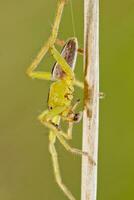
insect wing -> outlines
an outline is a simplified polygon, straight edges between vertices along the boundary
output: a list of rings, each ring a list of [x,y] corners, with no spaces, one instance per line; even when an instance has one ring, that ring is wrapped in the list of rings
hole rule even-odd
[[[78,43],[77,38],[72,38],[68,40],[65,44],[61,52],[61,56],[65,59],[68,64],[72,69],[73,70],[74,70],[76,62],[77,57]],[[52,71],[52,75],[54,79],[61,79],[64,75],[65,77],[65,74],[63,70],[61,69],[60,65],[56,62],[53,67]]]

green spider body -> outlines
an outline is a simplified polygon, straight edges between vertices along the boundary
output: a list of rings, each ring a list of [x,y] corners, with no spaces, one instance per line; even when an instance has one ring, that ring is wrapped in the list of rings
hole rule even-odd
[[[51,84],[50,89],[48,100],[48,107],[52,109],[58,107],[63,107],[64,110],[61,114],[61,115],[65,115],[65,113],[64,111],[66,111],[70,108],[72,99],[73,99],[74,86],[74,76],[73,71],[75,67],[77,54],[78,43],[76,38],[70,38],[66,43],[62,50],[61,55],[65,60],[70,67],[70,68],[72,71],[73,76],[68,75],[65,71],[63,71],[58,63],[55,64],[52,71],[52,79],[56,81],[55,82]]]

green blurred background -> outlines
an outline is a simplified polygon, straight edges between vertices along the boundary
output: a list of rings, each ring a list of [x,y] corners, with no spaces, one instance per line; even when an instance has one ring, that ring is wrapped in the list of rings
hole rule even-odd
[[[0,114],[0,199],[3,200],[55,200],[53,199],[62,200],[67,199],[59,189],[56,184],[54,179],[50,156],[48,150],[48,130],[37,121],[37,117],[43,110],[47,108],[47,95],[49,90],[50,82],[29,79],[24,72],[50,34],[56,9],[56,0],[20,1],[15,0],[9,1],[0,0],[0,89],[1,93]],[[98,200],[120,200],[133,199],[134,162],[133,155],[134,147],[133,143],[134,137],[133,107],[134,97],[133,91],[134,87],[133,75],[134,71],[133,67],[134,59],[133,53],[134,35],[134,28],[133,24],[134,20],[134,0],[122,1],[110,1],[102,0],[100,3],[100,90],[106,94],[106,98],[100,102],[100,122],[98,184]],[[75,196],[77,200],[80,199],[80,179],[81,159],[68,154],[58,142],[56,146],[59,156],[60,164],[64,182],[70,189]],[[83,47],[83,0],[73,0],[75,28],[76,35],[78,39],[80,47]],[[74,35],[72,26],[70,5],[67,5],[64,11],[62,22],[60,27],[59,38],[66,39]],[[81,148],[81,129],[82,127],[81,123],[74,126],[74,140],[70,143],[76,147]],[[50,70],[54,62],[50,55],[47,55],[45,60],[41,64],[41,69]],[[82,57],[79,56],[75,72],[78,78],[82,80]],[[82,92],[76,88],[75,98],[82,98]],[[82,110],[82,101],[80,107]]]

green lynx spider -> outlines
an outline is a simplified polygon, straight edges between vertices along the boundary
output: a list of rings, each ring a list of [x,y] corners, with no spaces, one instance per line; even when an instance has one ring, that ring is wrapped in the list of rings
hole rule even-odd
[[[72,130],[74,122],[79,122],[81,117],[81,113],[75,113],[75,109],[79,102],[78,100],[74,105],[70,105],[73,98],[74,86],[75,85],[83,89],[83,84],[75,79],[74,70],[77,54],[78,49],[78,45],[77,38],[70,38],[65,44],[61,53],[61,54],[56,50],[55,45],[57,38],[59,27],[64,6],[67,2],[67,0],[58,0],[57,11],[51,35],[46,43],[40,51],[35,59],[29,68],[28,67],[27,73],[31,78],[35,78],[45,80],[49,80],[53,81],[50,87],[48,102],[48,109],[43,112],[38,118],[43,125],[50,129],[49,138],[49,150],[51,154],[52,158],[53,165],[55,178],[57,183],[66,196],[71,200],[75,200],[72,194],[64,184],[63,184],[59,169],[58,158],[57,153],[55,147],[56,137],[60,142],[64,146],[66,150],[74,154],[87,156],[90,162],[94,163],[94,162],[87,152],[83,152],[79,149],[73,148],[68,144],[66,140],[72,139]],[[52,72],[47,72],[35,71],[35,70],[47,52],[51,54],[56,61]],[[60,121],[62,119],[68,123],[68,129],[67,133],[63,132],[59,127]]]

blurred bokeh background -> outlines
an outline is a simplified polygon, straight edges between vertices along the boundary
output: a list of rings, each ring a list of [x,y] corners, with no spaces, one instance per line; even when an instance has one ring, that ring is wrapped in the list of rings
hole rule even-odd
[[[56,9],[56,0],[20,1],[15,0],[9,1],[4,1],[0,0],[0,93],[0,184],[0,199],[5,200],[42,200],[64,200],[66,198],[57,186],[54,179],[50,156],[48,150],[48,130],[37,121],[37,117],[43,110],[47,108],[47,95],[49,90],[50,82],[29,79],[25,74],[25,70],[32,61],[41,47],[48,38],[50,34]],[[134,58],[133,54],[134,50],[134,28],[133,24],[134,18],[134,0],[122,1],[110,1],[102,0],[100,3],[100,90],[106,94],[106,98],[100,101],[100,124],[99,147],[98,190],[98,200],[120,200],[133,199],[134,161],[133,155],[134,147],[133,143],[134,137],[134,108],[133,104],[134,100],[134,93],[133,68]],[[81,162],[80,158],[73,156],[66,152],[62,146],[57,142],[56,147],[58,152],[62,175],[65,183],[76,197],[76,199],[80,199],[80,178]],[[83,0],[72,0],[73,6],[75,33],[78,39],[80,47],[83,47]],[[71,17],[70,5],[67,5],[64,12],[60,28],[59,36],[62,40],[74,36]],[[74,138],[71,144],[76,147],[81,148],[81,131],[82,125],[81,123],[74,126]],[[49,53],[39,67],[42,70],[51,70],[54,62]],[[82,57],[79,55],[75,72],[77,77],[82,80]],[[83,98],[82,90],[76,88],[74,99]],[[79,108],[82,109],[82,100]]]

